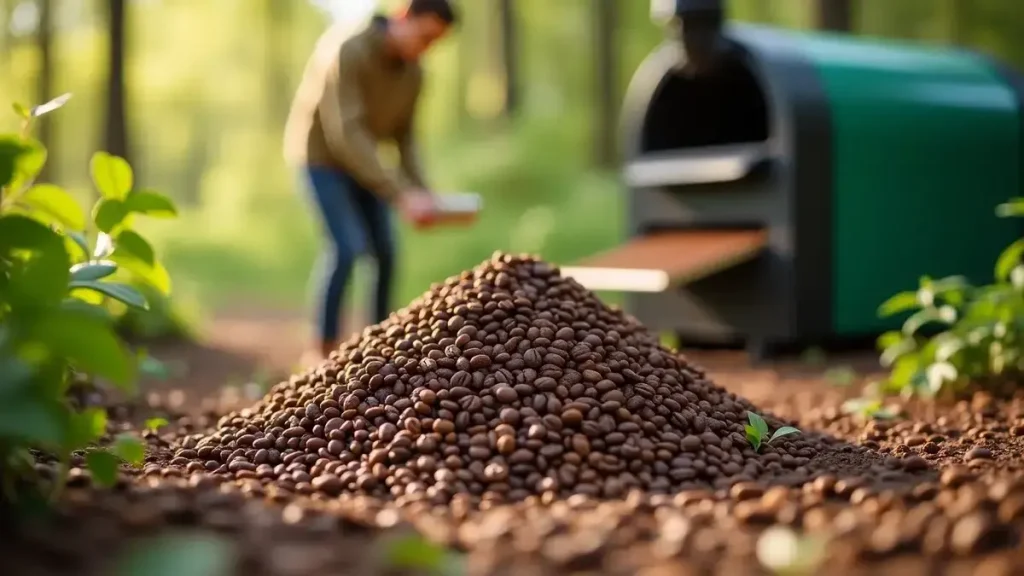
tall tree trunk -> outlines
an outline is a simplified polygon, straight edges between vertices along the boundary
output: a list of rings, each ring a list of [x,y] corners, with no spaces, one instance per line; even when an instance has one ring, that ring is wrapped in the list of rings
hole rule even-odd
[[[39,0],[39,21],[37,31],[37,45],[39,57],[39,65],[35,103],[40,104],[46,102],[55,96],[53,88],[54,65],[53,60],[53,0]],[[46,115],[38,119],[37,126],[37,136],[48,150],[48,160],[38,178],[39,181],[52,181],[55,149],[52,145],[52,115]]]
[[[126,61],[126,0],[109,0],[108,40],[108,69],[106,119],[104,147],[107,152],[130,160],[129,151],[125,69]]]
[[[816,21],[816,27],[821,30],[837,32],[851,32],[853,28],[853,21],[852,4],[850,0],[817,0]]]
[[[515,9],[515,0],[500,0],[500,11],[502,38],[502,56],[505,79],[505,112],[508,117],[516,114],[519,108],[519,64],[518,41],[518,27]]]
[[[616,26],[617,14],[617,0],[595,0],[593,9],[594,21],[592,37],[595,68],[594,75],[597,102],[595,108],[595,160],[600,167],[612,167],[617,163],[618,151],[616,135],[618,98],[617,82],[618,58]]]

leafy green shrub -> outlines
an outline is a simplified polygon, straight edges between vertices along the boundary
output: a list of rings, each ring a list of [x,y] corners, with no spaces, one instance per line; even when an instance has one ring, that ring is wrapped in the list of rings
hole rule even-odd
[[[33,450],[53,456],[61,463],[55,488],[60,489],[74,452],[85,450],[85,460],[95,480],[104,485],[114,483],[121,460],[139,464],[145,451],[139,441],[129,436],[116,437],[107,450],[94,446],[107,433],[107,416],[103,409],[77,407],[69,398],[68,389],[75,383],[90,381],[132,393],[137,370],[135,358],[114,332],[114,318],[128,308],[146,309],[146,298],[131,284],[141,282],[166,293],[171,286],[149,243],[131,227],[137,216],[174,216],[175,207],[164,195],[134,187],[132,170],[125,160],[102,152],[93,155],[90,175],[100,196],[91,213],[91,224],[76,199],[55,184],[32,184],[46,161],[46,149],[29,135],[34,118],[63,106],[68,96],[31,109],[15,106],[23,121],[21,134],[0,134],[0,473],[4,501],[15,501],[26,486],[33,487],[36,470]]]
[[[891,371],[888,378],[879,384],[881,394],[898,394],[908,398],[913,396],[934,397],[940,393],[961,391],[970,383],[989,387],[1017,381],[1024,371],[1024,265],[1021,260],[1024,250],[1024,239],[1019,239],[1005,249],[996,261],[993,284],[973,287],[963,277],[955,276],[940,279],[922,278],[917,290],[900,292],[879,306],[879,314],[884,317],[910,313],[900,330],[883,334],[878,341],[882,365]],[[999,217],[1024,217],[1024,198],[1016,198],[996,208]]]

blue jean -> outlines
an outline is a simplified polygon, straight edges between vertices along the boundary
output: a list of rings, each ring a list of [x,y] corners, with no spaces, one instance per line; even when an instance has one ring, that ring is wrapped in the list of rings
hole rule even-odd
[[[374,322],[384,321],[390,313],[390,302],[395,260],[395,242],[390,208],[385,201],[359,184],[350,176],[338,170],[322,167],[306,167],[305,172],[315,205],[319,210],[327,237],[326,247],[313,278],[316,294],[319,335],[322,342],[335,342],[339,337],[340,317],[345,293],[356,259],[362,255],[372,255],[376,261],[376,278],[373,303]]]

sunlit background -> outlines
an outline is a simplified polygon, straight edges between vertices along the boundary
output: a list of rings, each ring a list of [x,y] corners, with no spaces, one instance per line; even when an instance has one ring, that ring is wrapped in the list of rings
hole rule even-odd
[[[125,45],[115,56],[125,62],[127,153],[142,184],[170,194],[184,211],[177,221],[146,223],[175,281],[175,298],[180,306],[208,313],[239,307],[296,312],[305,309],[308,273],[319,246],[317,222],[305,203],[304,191],[281,159],[281,135],[290,102],[310,49],[332,19],[356,26],[375,10],[390,9],[394,3],[369,0],[130,0],[126,2]],[[479,262],[497,249],[534,252],[561,264],[616,244],[624,233],[621,186],[616,181],[617,112],[626,84],[639,62],[663,37],[663,30],[651,21],[649,3],[641,0],[476,0],[462,2],[463,25],[428,57],[428,86],[418,127],[430,180],[439,191],[474,191],[485,196],[485,212],[473,228],[415,232],[403,228],[397,303],[408,301],[434,282]],[[0,100],[30,103],[70,91],[75,98],[50,118],[42,136],[52,153],[47,178],[88,195],[87,164],[92,150],[105,147],[108,111],[109,0],[0,0]],[[855,33],[970,45],[1024,66],[1024,10],[1016,9],[1019,0],[865,0],[853,3]],[[728,4],[732,18],[799,28],[816,26],[814,0],[732,0]],[[351,297],[361,299],[367,294],[359,277]],[[14,115],[2,116],[6,128],[14,127]]]

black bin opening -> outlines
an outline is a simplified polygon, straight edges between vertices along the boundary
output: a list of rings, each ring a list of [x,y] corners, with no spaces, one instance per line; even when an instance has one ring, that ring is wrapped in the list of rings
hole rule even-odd
[[[760,143],[768,140],[769,126],[766,98],[759,82],[741,57],[729,57],[715,72],[705,75],[689,76],[677,71],[667,74],[662,79],[652,98],[645,115],[641,139],[641,153],[657,152],[727,145]]]

